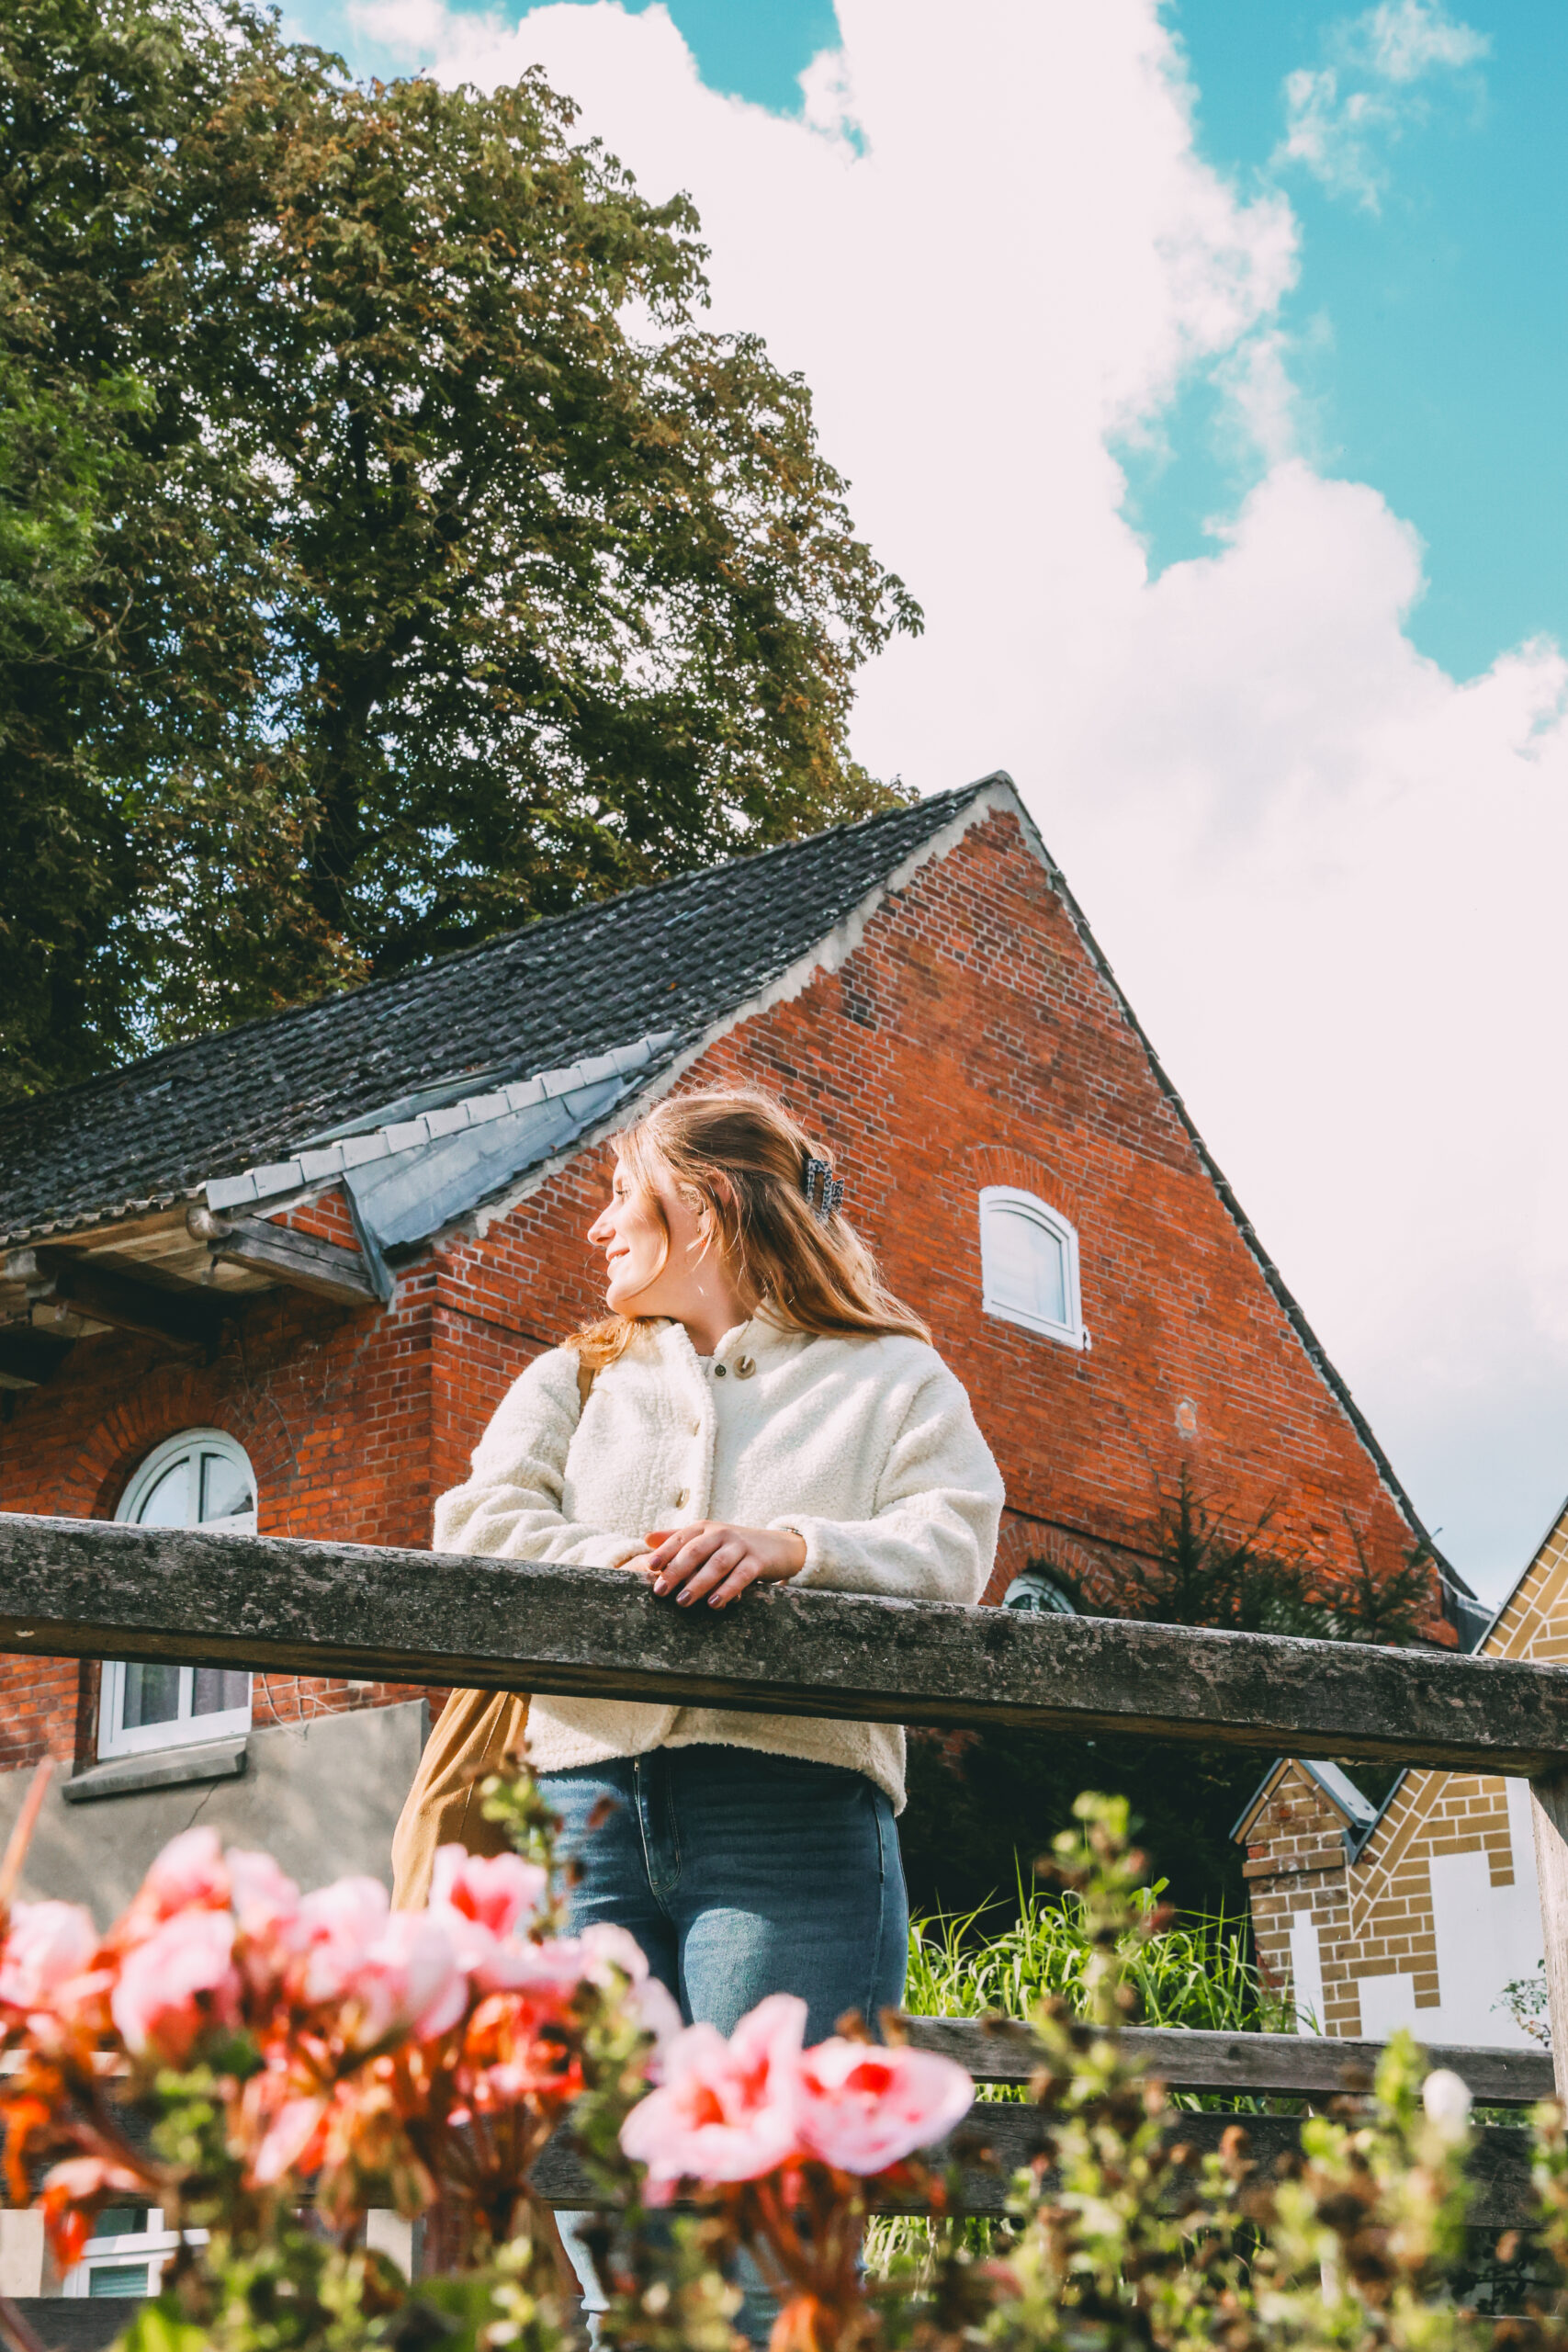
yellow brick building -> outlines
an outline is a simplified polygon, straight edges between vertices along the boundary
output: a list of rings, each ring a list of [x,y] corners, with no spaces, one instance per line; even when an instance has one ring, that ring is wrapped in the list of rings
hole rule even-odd
[[[1237,1823],[1259,1958],[1270,1979],[1293,2003],[1302,2030],[1381,2039],[1404,2023],[1427,2041],[1531,2046],[1506,1987],[1540,1976],[1542,1954],[1529,1788],[1523,1781],[1418,1769],[1403,1774],[1380,1807],[1372,1805],[1335,1764],[1287,1758],[1271,1768]],[[1483,1655],[1568,1665],[1568,1510],[1566,1505],[1479,1646]]]

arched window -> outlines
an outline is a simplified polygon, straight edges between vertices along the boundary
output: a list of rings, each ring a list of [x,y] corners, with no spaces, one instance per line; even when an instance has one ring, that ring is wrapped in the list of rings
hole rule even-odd
[[[1071,1223],[1033,1195],[1010,1188],[987,1186],[980,1193],[984,1310],[1080,1349],[1089,1343],[1081,1320],[1077,1236]]]
[[[1046,1571],[1032,1564],[1011,1580],[1003,1597],[1003,1608],[1021,1613],[1077,1613],[1076,1604],[1063,1585]]]
[[[252,1680],[248,1672],[222,1668],[114,1661],[105,1663],[97,1753],[106,1758],[235,1735],[250,1728]],[[209,1532],[254,1532],[256,1525],[256,1485],[247,1455],[233,1439],[215,1430],[192,1430],[166,1442],[147,1457],[131,1479],[115,1516],[121,1521],[151,1527],[200,1527]]]

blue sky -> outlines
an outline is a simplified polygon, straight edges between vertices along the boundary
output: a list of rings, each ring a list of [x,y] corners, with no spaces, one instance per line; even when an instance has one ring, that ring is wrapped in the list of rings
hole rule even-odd
[[[1297,348],[1293,370],[1313,410],[1319,465],[1375,484],[1427,542],[1429,586],[1409,626],[1416,642],[1461,678],[1486,668],[1499,649],[1543,630],[1568,642],[1568,418],[1563,401],[1568,334],[1568,13],[1558,0],[1481,0],[1461,15],[1488,45],[1472,70],[1430,79],[1388,148],[1377,209],[1325,188],[1303,168],[1278,167],[1303,228],[1302,277],[1282,315]],[[1172,12],[1198,88],[1200,144],[1211,162],[1247,179],[1269,174],[1283,125],[1282,86],[1292,71],[1333,64],[1343,11],[1270,0],[1183,0]],[[1175,458],[1160,479],[1139,484],[1139,503],[1158,560],[1194,552],[1207,514],[1231,502],[1234,481],[1212,440],[1212,412],[1200,389],[1183,401],[1171,435]]]
[[[1402,96],[1398,124],[1369,140],[1375,196],[1333,189],[1278,153],[1286,124],[1286,77],[1299,70],[1336,71],[1341,104],[1370,80],[1345,61],[1342,32],[1355,11],[1282,0],[1167,0],[1164,15],[1183,43],[1196,91],[1200,152],[1246,190],[1278,184],[1302,225],[1301,277],[1280,312],[1314,462],[1324,471],[1373,483],[1426,542],[1428,583],[1408,623],[1414,642],[1460,679],[1483,672],[1501,649],[1544,632],[1568,644],[1568,6],[1561,0],[1478,0],[1461,13],[1485,47],[1471,66],[1424,76]],[[1263,469],[1258,453],[1241,445],[1211,377],[1195,372],[1167,415],[1161,445],[1118,450],[1129,476],[1128,507],[1156,571],[1212,546],[1204,526],[1233,512]],[[839,37],[832,0],[666,0],[708,86],[786,115],[800,109],[799,74]],[[288,19],[310,36],[343,49],[355,71],[396,70],[391,55],[354,31],[335,0],[296,0]],[[513,0],[501,12],[515,23],[529,12]]]

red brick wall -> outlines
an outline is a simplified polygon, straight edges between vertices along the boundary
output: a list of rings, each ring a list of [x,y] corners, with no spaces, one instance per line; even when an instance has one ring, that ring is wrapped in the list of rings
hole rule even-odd
[[[344,1310],[299,1294],[267,1292],[228,1325],[212,1365],[173,1360],[154,1342],[110,1333],[80,1341],[53,1384],[18,1396],[0,1435],[0,1508],[76,1516],[111,1516],[135,1467],[163,1440],[194,1426],[220,1428],[244,1446],[257,1476],[261,1532],[412,1545],[427,1544],[432,1491],[429,1452],[432,1275],[417,1268],[402,1284],[388,1314]],[[0,1770],[14,1770],[45,1753],[85,1760],[95,1751],[97,1669],[71,1662],[0,1658]],[[263,1725],[419,1695],[402,1685],[350,1686],[323,1679],[271,1674],[254,1684],[255,1721]],[[328,1206],[315,1227],[341,1238]]]
[[[1248,1524],[1271,1506],[1276,1540],[1348,1567],[1348,1516],[1375,1565],[1393,1566],[1411,1537],[1341,1408],[1308,1361],[1116,1004],[1010,815],[993,814],[882,907],[845,967],[724,1035],[682,1082],[761,1082],[775,1089],[836,1150],[851,1215],[968,1387],[1007,1482],[1010,1508],[991,1598],[1032,1555],[1085,1577],[1113,1576],[1119,1552],[1144,1551],[1185,1466],[1199,1493]],[[599,1309],[601,1284],[582,1238],[603,1198],[608,1155],[587,1153],[476,1237],[457,1239],[405,1273],[386,1316],[273,1293],[257,1298],[210,1369],[169,1365],[151,1345],[110,1336],[80,1343],[55,1383],[22,1396],[0,1438],[0,1504],[7,1509],[109,1514],[134,1465],[164,1437],[197,1423],[227,1429],[247,1447],[259,1477],[263,1532],[423,1544],[434,1495],[460,1479],[484,1422],[525,1363]],[[982,1313],[977,1193],[992,1182],[1035,1191],[1078,1227],[1088,1354]],[[44,1743],[69,1755],[77,1738],[77,1668],[19,1661],[0,1670],[0,1760],[21,1761]],[[275,1679],[257,1690],[259,1719],[406,1695]],[[310,1216],[311,1228],[344,1239],[342,1202],[328,1198]]]

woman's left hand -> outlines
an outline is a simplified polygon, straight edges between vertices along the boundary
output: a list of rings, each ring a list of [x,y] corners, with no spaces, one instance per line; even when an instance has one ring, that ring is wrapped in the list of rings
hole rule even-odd
[[[655,1594],[677,1593],[678,1605],[689,1605],[706,1594],[711,1607],[723,1607],[735,1600],[755,1580],[786,1581],[805,1566],[807,1546],[795,1532],[750,1528],[706,1521],[671,1532],[654,1531],[646,1537],[650,1551],[631,1560],[626,1566],[649,1576]]]

